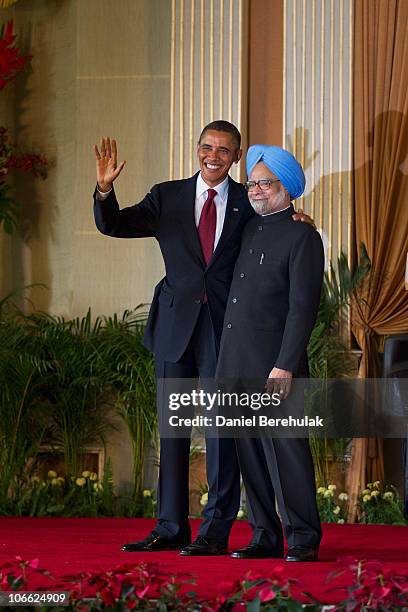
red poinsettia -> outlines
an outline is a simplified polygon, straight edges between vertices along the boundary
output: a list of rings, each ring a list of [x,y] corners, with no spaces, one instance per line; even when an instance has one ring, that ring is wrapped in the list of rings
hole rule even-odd
[[[44,156],[22,152],[15,146],[8,142],[7,132],[6,128],[0,128],[0,224],[7,233],[11,234],[18,223],[18,207],[13,197],[11,186],[4,180],[11,169],[19,169],[30,172],[36,177],[40,176],[45,179],[47,165],[47,161]],[[28,66],[32,56],[22,54],[20,50],[15,44],[16,36],[13,32],[13,21],[9,21],[6,26],[2,26],[0,32],[0,92],[20,72]]]
[[[47,167],[48,163],[45,156],[33,153],[29,153],[21,151],[18,146],[9,142],[8,131],[5,127],[0,127],[0,181],[4,179],[12,169],[19,169],[30,173],[36,177],[46,178],[47,174]]]
[[[12,187],[7,183],[6,179],[11,170],[18,169],[29,173],[36,177],[46,178],[48,162],[45,156],[33,153],[29,153],[21,151],[18,146],[9,142],[6,128],[0,126],[0,228],[2,225],[7,234],[11,234],[18,223],[19,215],[19,208],[13,197]]]
[[[124,564],[108,571],[96,571],[64,576],[53,582],[50,572],[40,568],[38,558],[28,561],[17,556],[13,562],[0,564],[0,590],[32,590],[35,581],[37,590],[70,591],[69,611],[84,612],[89,609],[102,611],[143,609],[148,610],[171,610],[176,611],[193,610],[204,612],[246,612],[250,609],[257,610],[301,610],[305,603],[315,610],[321,610],[323,605],[310,594],[300,591],[301,599],[292,592],[292,587],[303,588],[300,582],[284,577],[284,566],[277,566],[267,576],[263,573],[247,572],[241,579],[219,585],[220,594],[215,600],[204,601],[189,589],[194,580],[190,574],[178,573],[168,573],[162,565],[139,562]],[[379,562],[361,562],[349,558],[339,561],[339,570],[331,574],[329,579],[344,575],[348,578],[349,586],[335,587],[329,590],[345,593],[346,599],[332,606],[333,612],[357,612],[363,610],[393,610],[402,612],[408,610],[408,576],[398,574],[388,569],[384,570]],[[38,575],[43,576],[40,588],[38,585]]]
[[[9,21],[6,26],[3,26],[1,30],[0,41],[0,91],[14,78],[17,73],[26,69],[32,57],[32,56],[22,54],[19,48],[14,45],[16,36],[13,32],[13,21]]]

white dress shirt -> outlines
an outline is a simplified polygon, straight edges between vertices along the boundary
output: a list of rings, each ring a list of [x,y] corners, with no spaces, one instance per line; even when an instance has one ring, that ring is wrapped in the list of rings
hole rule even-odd
[[[199,172],[196,185],[195,210],[195,221],[197,228],[200,220],[201,213],[208,195],[208,189],[213,188],[218,193],[214,198],[214,202],[216,206],[217,217],[215,238],[214,243],[214,250],[215,250],[222,232],[225,218],[226,208],[228,196],[228,189],[229,185],[228,180],[228,176],[219,184],[214,187],[210,187],[205,182]],[[107,198],[111,190],[108,192],[101,192],[97,187],[97,199],[102,201]]]

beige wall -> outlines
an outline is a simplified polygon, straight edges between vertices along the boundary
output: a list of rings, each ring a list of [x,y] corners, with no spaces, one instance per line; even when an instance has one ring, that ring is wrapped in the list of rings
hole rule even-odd
[[[73,5],[66,2],[45,2],[41,0],[35,3],[20,3],[10,10],[0,12],[2,22],[12,17],[18,34],[17,45],[34,55],[30,71],[20,76],[1,93],[1,123],[7,126],[19,143],[28,149],[41,151],[51,160],[58,160],[58,166],[53,168],[46,182],[34,181],[21,174],[15,176],[16,198],[21,203],[23,240],[17,232],[12,239],[5,239],[1,231],[3,247],[1,294],[33,282],[52,283],[55,277],[65,277],[69,251],[66,238],[69,231],[69,218],[58,200],[58,193],[68,182],[66,177],[73,169],[73,136],[74,82],[73,60],[75,51],[70,38],[74,29]],[[39,306],[44,307],[51,298],[51,292],[42,291]],[[59,242],[58,256],[52,244],[53,240]],[[50,261],[58,259],[58,273]],[[56,173],[57,167],[65,167],[65,173]],[[60,115],[64,116],[64,121],[58,121]],[[52,295],[56,292],[53,286]]]
[[[8,242],[10,246],[10,257],[5,266],[5,277],[6,289],[16,289],[32,283],[45,283],[50,289],[30,292],[38,308],[47,308],[52,305],[58,313],[68,314],[66,297],[67,291],[66,281],[70,271],[73,221],[69,198],[63,196],[73,185],[75,150],[75,29],[75,4],[71,2],[44,1],[39,0],[35,3],[20,2],[10,11],[2,11],[1,16],[4,20],[7,14],[13,17],[18,35],[18,43],[33,55],[30,72],[20,75],[13,85],[7,87],[3,92],[8,114],[12,111],[14,134],[18,142],[26,148],[43,152],[52,163],[47,181],[34,181],[21,174],[15,175],[16,196],[21,205],[22,215],[22,236],[18,233]]]
[[[2,93],[1,122],[10,125],[10,112],[19,141],[44,152],[53,164],[46,182],[18,179],[17,197],[23,203],[24,239],[17,235],[10,241],[2,237],[2,261],[6,262],[1,284],[1,293],[32,283],[46,283],[48,290],[35,289],[28,292],[36,307],[69,317],[82,314],[91,306],[95,314],[111,314],[150,300],[154,283],[161,277],[163,268],[159,251],[153,240],[121,241],[104,237],[95,230],[92,211],[92,195],[95,179],[92,145],[103,135],[109,134],[117,137],[120,156],[127,159],[127,166],[117,185],[118,198],[122,205],[138,201],[154,183],[168,178],[169,132],[170,28],[171,3],[166,0],[120,0],[118,4],[107,0],[37,0],[33,2],[20,2],[0,15],[4,20],[10,16],[14,18],[19,38],[33,54],[32,71]]]
[[[353,90],[352,84],[353,34],[353,1],[349,0],[334,2],[327,0],[284,0],[284,50],[283,61],[284,83],[283,144],[294,153],[304,167],[306,176],[305,194],[298,202],[315,220],[325,243],[326,259],[335,263],[341,251],[351,255],[352,159],[352,139],[351,135]]]
[[[19,43],[33,55],[32,69],[0,94],[0,124],[8,126],[22,145],[45,153],[52,165],[45,182],[28,180],[20,175],[16,179],[16,196],[22,204],[22,235],[19,231],[10,239],[0,232],[0,298],[10,291],[35,283],[45,283],[49,289],[36,288],[26,292],[38,309],[70,317],[84,314],[90,305],[94,314],[111,314],[150,301],[153,287],[164,271],[159,250],[153,239],[137,240],[117,240],[103,236],[95,230],[92,209],[92,195],[95,184],[95,167],[92,146],[103,134],[117,137],[120,156],[127,159],[127,166],[117,185],[118,198],[122,205],[139,201],[153,183],[168,179],[171,3],[166,0],[37,0],[19,2],[11,9],[0,12],[1,21],[14,18]],[[109,440],[107,450],[111,458],[115,482],[123,487],[131,478],[132,464],[129,437],[124,424],[118,423],[120,431]],[[156,479],[148,472],[147,477],[151,485]]]
[[[247,0],[117,0],[21,0],[0,15],[3,19],[14,18],[20,41],[33,56],[32,70],[1,94],[0,113],[4,123],[14,127],[19,141],[45,153],[52,165],[46,182],[18,179],[17,197],[23,204],[23,235],[15,235],[11,241],[0,235],[0,255],[3,261],[0,294],[35,283],[44,283],[49,289],[34,288],[26,292],[36,308],[71,317],[84,314],[90,306],[94,314],[113,314],[150,301],[153,287],[163,274],[163,261],[154,239],[120,240],[104,237],[95,228],[92,211],[92,194],[95,183],[95,167],[92,146],[104,134],[117,138],[120,159],[127,159],[127,166],[115,185],[121,207],[139,201],[154,183],[181,175],[189,175],[196,170],[195,146],[202,124],[220,116],[235,121],[246,134],[246,48]],[[202,70],[208,87],[202,86]]]
[[[77,110],[76,141],[77,145],[75,198],[73,210],[75,220],[73,244],[75,251],[71,308],[74,312],[83,312],[90,303],[98,313],[119,312],[151,299],[153,285],[160,279],[163,269],[160,253],[153,239],[133,240],[119,240],[103,237],[96,232],[89,197],[94,183],[94,163],[90,147],[101,135],[110,134],[117,138],[120,158],[128,160],[125,170],[117,182],[117,195],[121,204],[138,202],[153,184],[168,178],[170,69],[170,16],[171,4],[166,0],[121,1],[120,11],[117,3],[97,0],[78,2],[77,17]]]
[[[171,22],[172,36],[170,104],[170,144],[169,177],[176,179],[191,175],[196,169],[196,144],[202,127],[212,121],[222,119],[232,122],[239,127],[243,136],[243,147],[247,145],[247,99],[246,92],[248,43],[247,39],[248,19],[248,0],[172,0]],[[244,177],[244,163],[231,166],[230,174],[236,181]]]
[[[120,240],[102,236],[95,228],[92,210],[92,195],[95,184],[95,166],[92,145],[107,134],[117,138],[120,159],[127,159],[127,165],[115,186],[121,206],[139,201],[153,184],[176,175],[170,164],[170,149],[179,154],[177,168],[187,175],[196,170],[194,149],[202,124],[220,116],[231,119],[245,129],[245,46],[246,0],[201,0],[180,2],[175,0],[21,0],[11,8],[0,12],[1,21],[14,18],[19,44],[33,55],[32,69],[0,94],[0,124],[8,125],[21,143],[46,155],[51,163],[48,179],[43,182],[17,177],[16,194],[22,205],[22,230],[9,239],[0,231],[0,296],[33,283],[44,283],[48,289],[34,288],[26,291],[36,308],[71,318],[84,314],[90,306],[94,315],[120,313],[141,303],[150,302],[154,285],[163,275],[163,261],[154,239]],[[115,482],[124,485],[131,475],[130,446],[127,431],[121,426],[121,431],[110,439],[107,450],[112,459]],[[201,65],[211,86],[208,93],[201,86]],[[191,73],[190,51],[193,47],[196,69]],[[191,85],[201,104],[195,104],[190,95]],[[185,65],[185,89],[178,67]],[[179,44],[181,30],[184,34],[185,46]],[[217,62],[213,71],[210,67],[212,59]],[[172,87],[179,95],[171,98]],[[224,94],[217,95],[220,85]],[[213,92],[213,102],[207,97]]]

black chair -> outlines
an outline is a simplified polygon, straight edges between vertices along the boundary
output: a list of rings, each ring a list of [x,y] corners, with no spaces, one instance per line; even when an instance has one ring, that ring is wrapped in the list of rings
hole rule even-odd
[[[383,367],[383,378],[408,378],[408,334],[402,334],[388,337],[385,342],[384,348]],[[403,442],[403,459],[404,505],[404,516],[408,520],[408,432]]]

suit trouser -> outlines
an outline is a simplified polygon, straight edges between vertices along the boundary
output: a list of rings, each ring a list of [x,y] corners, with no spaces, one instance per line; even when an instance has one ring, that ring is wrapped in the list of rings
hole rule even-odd
[[[283,549],[283,537],[281,521],[276,511],[276,498],[288,546],[305,546],[317,549],[321,539],[321,526],[316,501],[316,494],[314,468],[308,440],[303,438],[266,438],[250,438],[236,439],[238,459],[247,495],[249,514],[249,521],[253,530],[252,542],[268,547]]]
[[[234,439],[206,438],[206,464],[208,487],[208,501],[203,511],[203,519],[198,534],[223,541],[227,539],[240,504],[240,478],[235,443]],[[187,540],[192,536],[188,519],[189,509],[189,471],[190,437],[178,438],[161,438],[160,440],[160,462],[158,488],[158,523],[155,530],[162,535],[169,537],[179,536]],[[218,346],[211,321],[207,304],[203,304],[198,321],[188,347],[180,360],[175,363],[156,360],[156,368],[159,418],[163,408],[164,386],[167,378],[214,378],[218,354]]]

